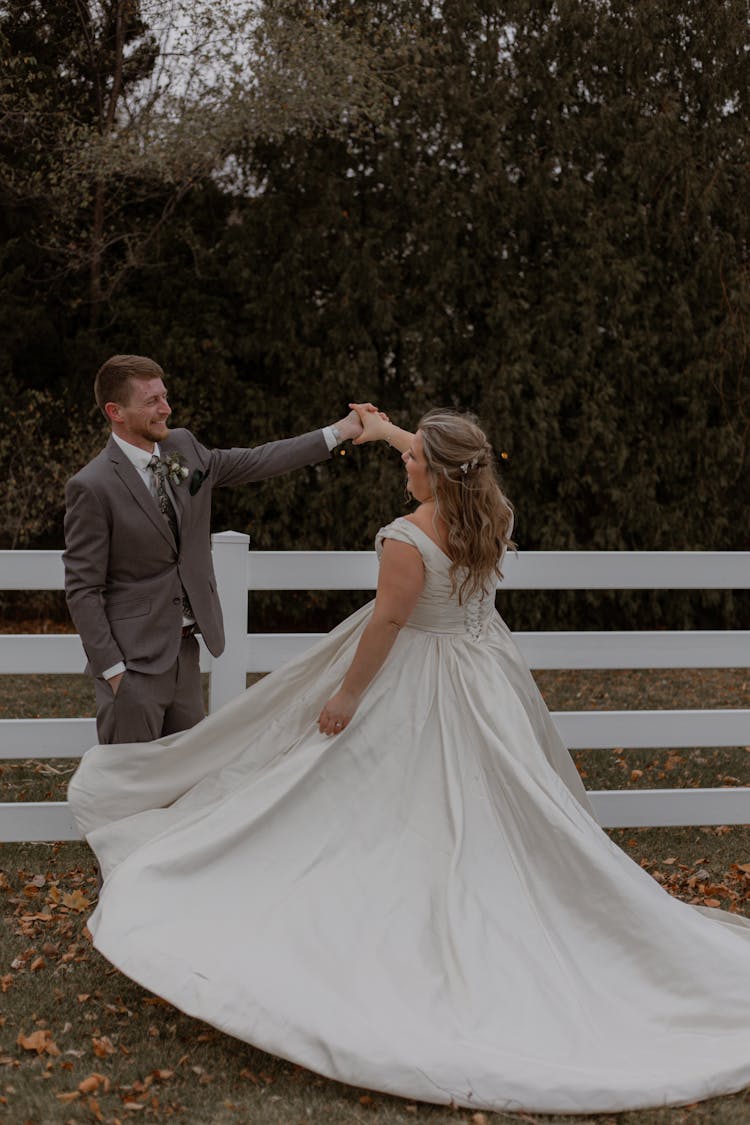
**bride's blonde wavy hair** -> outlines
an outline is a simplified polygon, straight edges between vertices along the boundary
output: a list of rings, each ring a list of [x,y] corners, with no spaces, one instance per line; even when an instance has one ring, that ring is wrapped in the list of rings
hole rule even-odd
[[[446,523],[448,530],[448,553],[451,559],[450,575],[454,592],[458,588],[459,602],[481,592],[490,593],[497,578],[502,577],[501,560],[507,548],[512,548],[513,508],[501,489],[496,475],[492,449],[473,415],[438,409],[429,412],[419,421],[425,459],[438,513]]]

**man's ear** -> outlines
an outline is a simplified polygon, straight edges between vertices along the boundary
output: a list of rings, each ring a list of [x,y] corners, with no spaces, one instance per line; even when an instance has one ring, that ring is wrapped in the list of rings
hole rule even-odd
[[[123,421],[121,404],[113,402],[107,402],[104,406],[104,410],[110,422],[121,422]]]

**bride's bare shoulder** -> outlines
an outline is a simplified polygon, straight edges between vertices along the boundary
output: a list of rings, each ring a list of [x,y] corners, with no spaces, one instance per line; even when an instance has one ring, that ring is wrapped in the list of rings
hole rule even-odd
[[[447,528],[443,519],[436,514],[434,505],[430,503],[423,503],[413,512],[402,518],[416,526],[434,542],[441,550],[446,551],[448,540]]]

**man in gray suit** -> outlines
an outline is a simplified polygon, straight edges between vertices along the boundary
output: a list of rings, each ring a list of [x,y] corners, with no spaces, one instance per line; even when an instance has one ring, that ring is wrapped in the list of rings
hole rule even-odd
[[[200,632],[209,651],[218,656],[224,648],[223,623],[212,564],[210,534],[212,488],[261,480],[325,460],[336,445],[363,432],[355,410],[328,428],[251,448],[207,449],[186,429],[168,430],[170,412],[162,367],[144,356],[111,356],[95,376],[96,402],[111,424],[112,434],[104,450],[67,483],[64,562],[67,604],[88,658],[88,669],[95,681],[99,743],[147,741],[194,726],[204,715],[196,634]]]

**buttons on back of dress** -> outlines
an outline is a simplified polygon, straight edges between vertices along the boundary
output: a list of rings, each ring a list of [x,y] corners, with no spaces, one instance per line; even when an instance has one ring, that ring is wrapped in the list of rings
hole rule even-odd
[[[483,593],[471,597],[464,606],[464,617],[466,632],[473,639],[478,641],[481,637],[487,621],[491,613],[491,605],[494,605],[494,598],[490,595]]]

